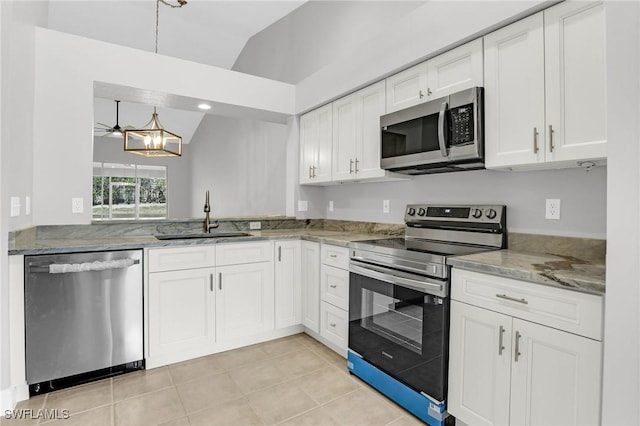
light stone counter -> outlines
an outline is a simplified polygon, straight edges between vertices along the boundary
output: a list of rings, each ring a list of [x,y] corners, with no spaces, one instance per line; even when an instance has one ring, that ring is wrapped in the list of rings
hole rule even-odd
[[[605,294],[605,264],[596,262],[584,260],[569,256],[534,253],[510,250],[499,250],[469,255],[449,258],[447,263],[452,267],[483,273],[557,287],[582,292],[600,295]]]
[[[363,233],[357,232],[333,231],[317,229],[273,229],[260,231],[247,231],[251,236],[193,239],[159,240],[152,236],[134,236],[128,237],[124,236],[93,238],[36,239],[24,244],[18,244],[8,252],[11,256],[18,254],[27,255],[65,253],[73,252],[118,250],[160,247],[169,247],[206,244],[213,244],[267,240],[290,239],[302,239],[347,247],[349,242],[372,239],[391,238],[393,235]]]

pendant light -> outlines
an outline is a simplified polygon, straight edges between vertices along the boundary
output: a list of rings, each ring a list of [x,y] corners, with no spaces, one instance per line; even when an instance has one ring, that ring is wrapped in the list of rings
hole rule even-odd
[[[154,108],[151,120],[142,129],[126,129],[124,132],[124,151],[150,157],[182,156],[182,137],[164,128],[159,121],[156,106]],[[177,0],[177,5],[171,4],[163,0],[156,0],[156,22],[155,45],[155,53],[158,53],[159,4],[162,3],[173,8],[179,8],[188,3],[184,0]]]

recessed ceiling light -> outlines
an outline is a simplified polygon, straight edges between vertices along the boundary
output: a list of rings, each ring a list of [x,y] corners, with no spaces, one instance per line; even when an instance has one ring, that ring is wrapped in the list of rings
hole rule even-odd
[[[202,103],[198,105],[198,108],[203,110],[207,110],[211,109],[211,106],[207,104],[203,103]]]

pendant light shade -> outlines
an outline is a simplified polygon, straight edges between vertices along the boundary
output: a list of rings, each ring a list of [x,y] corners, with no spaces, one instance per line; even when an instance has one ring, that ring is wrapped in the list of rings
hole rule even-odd
[[[159,122],[155,105],[151,120],[142,129],[126,129],[124,132],[124,151],[150,157],[182,156],[182,137],[165,129]],[[187,0],[176,0],[178,4],[176,5],[170,3],[165,0],[156,0],[156,16],[155,39],[155,53],[158,53],[159,10],[160,3],[168,6],[172,8],[180,8],[186,4]]]
[[[124,151],[150,157],[182,156],[182,137],[179,136],[163,128],[158,119],[158,115],[154,106],[154,110],[151,120],[141,129],[128,129],[124,131]]]

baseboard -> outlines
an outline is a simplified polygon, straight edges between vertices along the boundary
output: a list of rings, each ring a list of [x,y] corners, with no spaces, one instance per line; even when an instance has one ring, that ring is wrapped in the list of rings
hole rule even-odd
[[[7,410],[14,410],[18,402],[29,399],[29,393],[28,386],[25,381],[25,383],[7,388],[0,391],[0,401],[2,413],[3,413]]]

